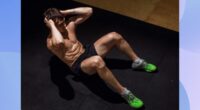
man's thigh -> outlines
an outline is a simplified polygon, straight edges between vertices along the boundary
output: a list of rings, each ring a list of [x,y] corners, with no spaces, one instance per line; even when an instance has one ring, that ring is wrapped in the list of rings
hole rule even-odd
[[[80,66],[82,71],[87,74],[90,75],[92,75],[96,73],[96,69],[93,63],[94,63],[95,57],[97,56],[92,56],[88,58],[86,58],[86,59],[82,61]]]
[[[110,33],[109,33],[103,36],[94,43],[95,48],[98,55],[102,57],[106,57],[105,56],[112,48],[115,44],[116,43],[114,37],[115,34],[112,32]]]

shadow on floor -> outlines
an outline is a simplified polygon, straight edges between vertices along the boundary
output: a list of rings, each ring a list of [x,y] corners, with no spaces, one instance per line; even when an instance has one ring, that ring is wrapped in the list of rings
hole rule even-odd
[[[97,74],[90,76],[89,76],[85,74],[81,74],[80,76],[74,75],[70,68],[55,56],[52,56],[49,63],[50,67],[51,79],[54,84],[58,87],[59,91],[59,95],[66,100],[70,100],[74,99],[75,95],[74,90],[72,86],[69,82],[66,77],[69,75],[73,75],[74,77],[71,79],[77,82],[81,82],[83,84],[92,92],[103,99],[109,102],[114,103],[124,103],[124,101],[121,97],[120,95],[113,91],[107,86],[103,80],[101,80]],[[126,60],[114,59],[110,59],[106,58],[105,61],[107,65],[110,69],[127,69],[131,67],[131,61]]]

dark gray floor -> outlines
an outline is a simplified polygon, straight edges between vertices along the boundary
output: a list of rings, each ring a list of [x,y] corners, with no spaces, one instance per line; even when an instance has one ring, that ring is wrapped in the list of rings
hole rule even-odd
[[[85,76],[81,77],[74,76],[66,65],[65,65],[48,51],[46,47],[46,37],[48,33],[43,21],[43,17],[42,13],[49,7],[55,7],[63,9],[81,6],[86,6],[75,2],[58,0],[59,1],[51,0],[45,0],[41,1],[37,0],[31,0],[27,1],[23,0],[22,3],[22,109],[25,110],[132,110],[121,98],[121,97],[110,89],[106,85],[97,75],[90,77]],[[126,56],[115,49],[109,53],[105,60],[109,68],[111,68],[114,74],[119,80],[121,83],[131,90],[144,101],[145,105],[144,110],[178,110],[178,78],[179,74],[178,67],[179,66],[178,62],[179,56],[178,48],[179,44],[178,41],[179,34],[176,32],[145,23],[140,21],[109,12],[95,8],[94,9],[94,14],[89,20],[82,24],[77,29],[78,37],[83,44],[93,42],[105,34],[111,31],[115,31],[123,35],[124,37],[130,44],[138,54],[141,57],[157,65],[159,69],[158,72],[151,74],[140,71],[133,71],[129,68],[131,63]]]

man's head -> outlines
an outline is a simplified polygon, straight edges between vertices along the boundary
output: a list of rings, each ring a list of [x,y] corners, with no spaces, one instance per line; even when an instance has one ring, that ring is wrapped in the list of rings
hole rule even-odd
[[[60,28],[64,26],[65,24],[65,18],[59,10],[55,8],[51,8],[47,9],[44,13],[44,15],[49,21],[49,19],[53,20],[57,28]]]

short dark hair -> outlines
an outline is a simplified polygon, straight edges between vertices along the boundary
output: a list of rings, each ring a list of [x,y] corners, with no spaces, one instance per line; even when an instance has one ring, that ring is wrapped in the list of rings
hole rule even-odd
[[[48,20],[51,19],[57,24],[61,24],[64,23],[65,19],[65,18],[62,13],[61,13],[59,9],[55,8],[51,8],[47,9],[44,13],[44,15]]]

